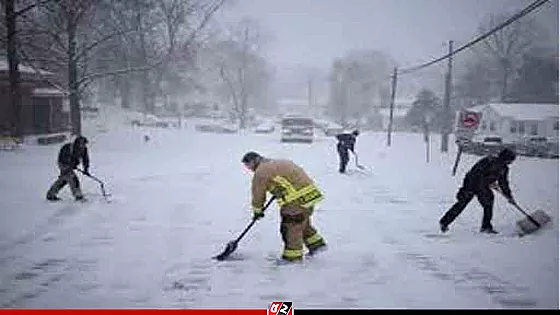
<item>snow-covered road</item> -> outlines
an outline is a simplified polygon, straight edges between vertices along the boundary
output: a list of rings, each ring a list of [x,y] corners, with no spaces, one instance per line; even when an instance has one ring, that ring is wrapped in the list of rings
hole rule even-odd
[[[465,172],[479,157],[464,155],[455,178],[450,176],[456,148],[445,154],[439,152],[439,139],[432,137],[432,161],[427,165],[421,134],[394,134],[392,147],[385,146],[386,135],[381,133],[363,133],[356,144],[361,162],[369,169],[363,173],[352,167],[349,175],[338,174],[334,139],[321,136],[312,144],[283,144],[277,135],[236,134],[228,135],[198,133],[192,130],[147,130],[153,140],[144,144],[141,130],[123,129],[90,135],[91,172],[106,182],[113,202],[105,203],[96,182],[82,177],[82,184],[91,201],[84,204],[74,203],[67,188],[59,195],[66,200],[52,204],[44,200],[46,190],[56,176],[55,159],[60,145],[43,147],[28,145],[20,152],[0,152],[0,238],[0,303],[2,307],[48,308],[153,307],[200,308],[265,308],[274,300],[293,301],[296,308],[558,308],[558,161],[521,157],[511,167],[511,186],[518,201],[530,211],[541,208],[553,216],[552,224],[538,233],[521,238],[513,237],[515,221],[523,216],[497,195],[493,222],[500,235],[479,235],[478,230],[483,211],[475,199],[454,223],[447,237],[438,237],[438,218],[453,204],[455,193]],[[329,250],[298,265],[277,266],[272,260],[280,254],[279,217],[276,205],[242,240],[231,261],[219,262],[209,259],[240,233],[250,220],[249,187],[251,175],[240,163],[242,155],[251,149],[271,157],[289,158],[304,167],[327,195],[312,218],[329,245]]]

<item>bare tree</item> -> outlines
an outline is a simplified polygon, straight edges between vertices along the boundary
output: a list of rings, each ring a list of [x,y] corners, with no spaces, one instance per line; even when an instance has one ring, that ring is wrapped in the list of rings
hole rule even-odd
[[[0,26],[6,35],[1,37],[3,46],[5,45],[7,53],[9,80],[9,88],[10,108],[11,115],[10,120],[11,122],[9,128],[12,135],[20,139],[23,137],[23,127],[21,119],[21,110],[22,106],[21,102],[20,79],[19,66],[20,62],[20,58],[17,47],[18,41],[17,19],[25,14],[29,11],[54,0],[21,1],[11,0],[3,0],[2,4],[4,8],[4,19]]]
[[[18,69],[19,65],[19,60],[16,48],[16,21],[15,0],[8,0],[3,1],[5,12],[5,19],[7,43],[7,47],[9,79],[9,92],[11,112],[11,126],[8,127],[13,135],[19,138],[23,135],[23,132],[20,120],[21,112],[21,93],[19,85],[20,77]]]
[[[441,125],[441,120],[436,118],[442,117],[443,111],[443,104],[439,97],[431,90],[423,88],[418,92],[410,110],[408,112],[405,119],[412,126],[420,128],[426,132],[430,130],[439,130]]]
[[[333,65],[329,80],[330,80],[330,97],[328,114],[343,124],[347,123],[346,122],[348,109],[347,98],[347,88],[345,78],[343,74],[344,69],[344,65],[342,60],[336,60]]]
[[[266,90],[270,77],[270,70],[265,59],[260,54],[260,47],[263,35],[259,25],[254,20],[244,19],[225,35],[230,38],[219,40],[212,48],[215,67],[218,71],[221,79],[223,83],[222,90],[226,90],[228,97],[232,103],[232,110],[239,123],[241,130],[247,127],[250,104],[255,101],[257,96],[265,97],[260,91]]]
[[[158,10],[157,3],[175,4],[179,1],[168,0],[112,1],[106,0],[55,0],[42,3],[40,9],[26,17],[26,40],[19,43],[22,60],[34,67],[41,67],[62,75],[52,84],[66,84],[69,96],[73,134],[81,134],[81,122],[80,103],[91,83],[107,77],[117,77],[135,72],[140,74],[144,86],[143,91],[147,109],[153,112],[153,101],[156,90],[153,86],[155,70],[173,61],[168,47],[175,47],[178,42],[173,39],[167,43],[162,38],[162,29],[172,33],[170,38],[177,38],[181,31],[173,21],[181,20],[181,16],[192,11],[197,11],[201,18],[193,18],[189,21],[194,25],[191,32],[186,31],[182,45],[196,38],[197,32],[204,26],[225,0],[200,0],[189,10],[176,9],[174,15],[161,13],[173,10]],[[168,17],[173,25],[165,24]]]
[[[487,63],[492,71],[492,75],[499,88],[498,94],[500,101],[507,101],[510,90],[510,84],[515,76],[515,70],[521,62],[523,56],[543,35],[543,29],[531,19],[525,18],[516,21],[504,28],[492,34],[482,42],[482,47],[477,49],[480,53],[482,59],[487,58]],[[481,23],[478,31],[482,34],[487,32],[503,22],[510,17],[505,14],[489,14]]]
[[[519,68],[517,77],[512,83],[512,90],[510,94],[510,98],[513,102],[526,103],[558,103],[558,97],[558,52],[542,51],[535,50],[526,54],[523,59],[523,63]]]
[[[389,105],[390,85],[389,74],[395,63],[393,59],[385,53],[377,51],[351,51],[343,58],[334,62],[331,72],[330,112],[333,117],[343,124],[348,124],[350,119],[355,121],[367,114],[369,114],[376,108],[385,107]]]
[[[140,67],[145,67],[144,71],[138,73],[140,82],[141,98],[143,102],[143,109],[149,113],[154,113],[157,96],[161,97],[168,103],[169,96],[180,90],[180,79],[182,71],[188,71],[197,39],[200,32],[207,25],[214,13],[218,11],[224,4],[226,0],[201,0],[193,1],[171,0],[144,0],[132,2],[126,2],[123,9],[118,15],[120,23],[131,26],[134,30],[133,32],[123,35],[124,42],[128,43],[128,47],[115,46],[115,53],[121,61],[135,64]],[[128,99],[130,91],[129,74],[123,74],[119,80],[120,94]],[[122,50],[127,51],[127,55],[123,55]],[[126,56],[133,56],[133,60],[131,60]]]
[[[70,112],[72,127],[72,134],[81,134],[81,112],[80,100],[85,89],[90,82],[100,75],[92,73],[97,70],[91,67],[92,61],[98,52],[102,50],[107,42],[121,30],[113,30],[109,33],[105,33],[102,24],[103,18],[99,13],[104,1],[73,0],[60,0],[46,3],[37,14],[29,17],[28,25],[30,40],[20,43],[21,59],[35,68],[39,67],[51,70],[59,75],[58,79],[51,83],[55,85],[65,82],[69,94]]]

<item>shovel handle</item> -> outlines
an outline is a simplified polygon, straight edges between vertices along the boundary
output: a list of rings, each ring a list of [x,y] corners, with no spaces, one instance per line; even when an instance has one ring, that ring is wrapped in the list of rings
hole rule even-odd
[[[541,224],[533,218],[525,211],[518,205],[517,204],[513,204],[515,208],[521,212],[534,224],[538,227],[540,228],[541,226]]]
[[[513,203],[513,205],[516,209],[522,213],[534,224],[539,228],[541,227],[541,224],[537,221],[524,210],[516,203]],[[501,195],[505,197],[504,193],[501,190],[497,189],[497,190]]]
[[[352,152],[355,157],[355,164],[357,168],[361,169],[365,169],[365,167],[363,165],[359,164],[358,159],[358,157],[357,152],[356,154],[353,150]]]
[[[78,171],[88,177],[92,179],[100,184],[100,189],[101,187],[102,195],[105,197],[107,197],[111,194],[107,194],[105,190],[103,181],[102,181],[96,177],[78,168],[77,169]]]
[[[253,225],[256,223],[257,219],[255,218],[254,217],[248,226],[245,229],[238,237],[234,242],[237,243],[240,241]],[[276,198],[275,196],[272,196],[263,208],[263,212],[265,211]]]

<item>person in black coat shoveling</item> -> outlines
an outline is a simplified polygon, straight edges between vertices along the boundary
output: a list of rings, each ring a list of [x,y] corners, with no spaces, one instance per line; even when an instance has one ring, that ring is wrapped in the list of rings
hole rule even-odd
[[[355,130],[351,133],[342,133],[335,136],[338,141],[337,146],[337,150],[339,157],[339,173],[345,173],[347,165],[349,161],[349,151],[355,154],[354,148],[357,136],[359,135],[359,130]]]
[[[497,233],[494,229],[491,223],[493,212],[494,195],[491,189],[495,184],[496,180],[503,194],[512,205],[517,204],[512,195],[508,180],[509,165],[515,160],[516,155],[512,150],[505,148],[496,156],[487,156],[478,161],[469,171],[464,178],[463,183],[456,196],[457,201],[444,215],[440,220],[440,228],[443,233],[448,231],[448,227],[454,220],[465,208],[475,195],[483,208],[484,212],[480,232],[495,234]]]
[[[61,200],[56,194],[68,183],[75,200],[84,200],[83,194],[80,188],[80,183],[77,176],[74,171],[81,162],[83,166],[83,172],[85,175],[89,175],[89,157],[86,145],[88,141],[84,136],[78,136],[73,143],[66,143],[61,148],[58,155],[58,166],[60,170],[60,174],[56,181],[51,186],[46,195],[47,200],[54,201]]]

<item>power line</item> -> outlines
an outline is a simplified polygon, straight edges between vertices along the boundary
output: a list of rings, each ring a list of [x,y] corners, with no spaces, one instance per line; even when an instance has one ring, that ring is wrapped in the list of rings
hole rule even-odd
[[[399,74],[407,74],[424,68],[432,65],[446,59],[483,40],[498,31],[524,16],[533,11],[550,0],[537,0],[525,8],[504,22],[482,35],[457,49],[441,57],[426,63],[399,71]]]

